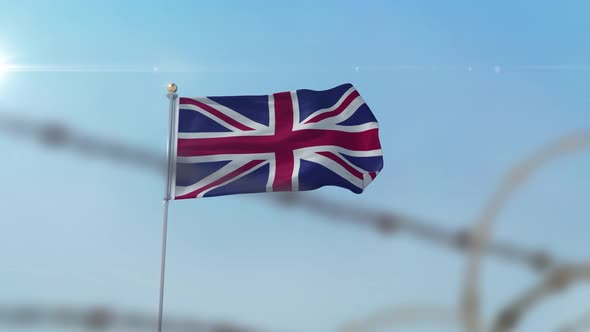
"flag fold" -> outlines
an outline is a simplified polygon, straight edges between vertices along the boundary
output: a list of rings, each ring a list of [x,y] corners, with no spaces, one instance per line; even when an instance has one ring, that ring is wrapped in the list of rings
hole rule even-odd
[[[184,98],[179,99],[176,148],[175,153],[175,199],[182,199],[247,193],[312,190],[325,186],[339,186],[359,194],[372,182],[384,166],[376,119],[356,89],[349,83],[325,91],[303,90],[276,93],[269,95]]]

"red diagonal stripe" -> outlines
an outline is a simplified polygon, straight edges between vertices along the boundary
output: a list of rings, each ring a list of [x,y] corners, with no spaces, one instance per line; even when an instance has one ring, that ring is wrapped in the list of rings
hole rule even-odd
[[[229,116],[211,106],[196,100],[182,97],[180,100],[181,110],[182,108],[182,104],[188,104],[196,106],[209,113],[231,125],[241,130],[246,131],[255,130],[235,120]]]
[[[190,193],[180,196],[176,197],[176,199],[181,199],[196,198],[200,193],[223,183],[232,179],[264,162],[264,160],[253,160],[233,171],[229,173],[215,181]]]
[[[342,159],[342,158],[331,152],[317,152],[317,153],[330,159],[334,161],[340,165],[353,175],[358,178],[362,180],[364,179],[363,173],[360,172],[356,169],[351,166],[343,160]]]
[[[320,114],[304,122],[307,123],[316,123],[327,118],[331,117],[336,116],[343,112],[359,95],[358,91],[354,90],[343,102],[339,107],[332,111]]]

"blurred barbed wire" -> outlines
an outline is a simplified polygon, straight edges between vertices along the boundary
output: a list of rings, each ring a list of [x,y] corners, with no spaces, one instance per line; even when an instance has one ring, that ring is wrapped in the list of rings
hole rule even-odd
[[[54,148],[64,148],[77,155],[104,159],[112,162],[138,166],[165,174],[165,158],[158,152],[123,143],[119,140],[100,138],[82,133],[60,121],[41,121],[24,115],[11,113],[0,113],[0,131],[8,135],[33,139],[44,146]]]
[[[520,294],[500,311],[495,318],[492,326],[490,332],[504,332],[513,330],[518,324],[527,312],[531,311],[533,307],[537,305],[549,296],[562,291],[577,282],[590,282],[590,262],[585,262],[580,264],[568,264],[555,268],[544,277],[539,283],[534,285]]]
[[[28,328],[36,326],[47,325],[62,328],[82,328],[95,331],[103,331],[113,329],[135,331],[154,331],[156,326],[156,315],[111,309],[106,307],[76,308],[72,306],[55,306],[47,307],[35,305],[23,305],[19,306],[9,305],[0,305],[0,323],[11,327]],[[185,318],[166,318],[164,322],[166,331],[181,332],[263,332],[263,330],[255,329],[226,322],[208,322]]]
[[[330,217],[326,219],[340,224],[348,222],[352,224],[370,228],[383,235],[405,234],[423,241],[441,246],[458,250],[462,252],[467,251],[474,245],[473,237],[467,229],[453,229],[437,225],[433,222],[427,222],[416,217],[394,212],[366,207],[353,206],[321,198],[317,196],[296,193],[279,195],[274,199],[287,206],[301,207],[315,214]],[[511,262],[522,264],[532,269],[541,271],[549,268],[557,263],[557,259],[545,251],[527,249],[511,243],[499,241],[488,243],[485,248],[485,252],[490,255]]]
[[[590,311],[584,313],[571,322],[564,324],[557,328],[555,332],[579,332],[586,331],[590,330]]]
[[[437,306],[428,304],[426,305],[406,305],[389,309],[382,310],[367,317],[349,322],[340,329],[339,332],[355,332],[376,331],[385,327],[391,328],[394,327],[427,323],[434,323],[438,326],[458,326],[459,322],[459,318],[456,311],[444,306]]]
[[[480,298],[479,283],[482,257],[481,253],[491,240],[493,227],[498,215],[514,192],[524,185],[534,172],[554,159],[574,153],[590,147],[590,132],[581,132],[564,136],[545,145],[540,149],[511,168],[507,174],[502,180],[497,189],[490,198],[475,223],[473,229],[473,243],[468,254],[461,297],[461,310],[464,329],[469,332],[476,332],[480,330]]]
[[[415,217],[405,215],[387,210],[358,206],[351,206],[304,193],[282,193],[267,196],[268,200],[273,201],[287,207],[301,207],[312,213],[323,216],[342,224],[347,223],[372,229],[377,232],[384,235],[404,234],[439,245],[464,251],[473,245],[471,234],[467,229],[452,230],[438,225],[434,222],[427,222]],[[165,175],[165,160],[160,152],[120,142],[122,141],[80,133],[70,126],[60,121],[42,121],[18,114],[10,113],[0,113],[0,131],[10,135],[34,140],[46,147],[67,149],[74,154],[102,159],[115,163],[132,165]],[[491,255],[538,270],[542,270],[552,266],[556,259],[541,250],[533,250],[505,242],[495,242],[487,245],[484,251]]]
[[[568,263],[554,257],[550,252],[525,248],[513,243],[492,240],[492,227],[499,212],[510,197],[530,176],[538,168],[553,159],[590,147],[590,132],[582,132],[563,137],[547,145],[512,168],[491,197],[472,227],[451,229],[434,222],[428,222],[418,218],[387,210],[356,206],[352,208],[348,205],[306,194],[285,194],[269,196],[269,200],[293,208],[300,207],[333,221],[365,227],[384,235],[405,234],[417,239],[463,252],[467,258],[459,307],[447,309],[443,307],[428,305],[384,310],[344,325],[344,331],[365,332],[398,324],[402,321],[426,320],[460,324],[466,332],[482,332],[479,303],[481,298],[479,284],[482,253],[529,267],[541,275],[541,282],[520,294],[512,301],[498,311],[488,331],[495,332],[512,331],[528,311],[548,296],[576,282],[590,280],[590,265]],[[1,112],[0,117],[0,131],[6,134],[31,138],[48,147],[69,149],[73,153],[90,156],[118,163],[139,166],[163,174],[165,161],[158,152],[104,138],[79,133],[72,127],[58,121],[41,121],[20,115]],[[562,327],[559,332],[576,331],[590,320],[585,316],[573,323]],[[88,313],[78,313],[77,319],[89,318]],[[248,330],[213,330],[208,331],[252,331]],[[0,321],[7,317],[0,315]]]

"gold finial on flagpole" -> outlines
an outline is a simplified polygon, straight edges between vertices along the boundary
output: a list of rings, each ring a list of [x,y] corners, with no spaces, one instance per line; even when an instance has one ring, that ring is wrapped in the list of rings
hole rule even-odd
[[[167,91],[170,93],[176,93],[177,91],[177,85],[174,83],[169,83],[167,87]]]

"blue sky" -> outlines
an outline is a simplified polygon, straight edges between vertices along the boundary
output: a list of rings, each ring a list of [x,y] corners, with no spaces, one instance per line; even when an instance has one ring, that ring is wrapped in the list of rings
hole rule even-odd
[[[173,3],[142,1],[4,1],[0,1],[0,54],[13,69],[0,75],[0,108],[40,119],[61,120],[80,130],[165,153],[167,110],[165,87],[171,80],[179,85],[179,94],[187,96],[261,94],[302,88],[325,89],[347,82],[354,83],[379,120],[386,167],[375,182],[360,196],[338,189],[326,188],[314,194],[351,205],[368,206],[416,215],[452,228],[470,224],[504,173],[527,154],[562,135],[588,128],[590,119],[590,27],[588,2],[497,1],[493,2],[447,1],[272,1],[177,1]],[[457,304],[464,257],[405,236],[385,237],[353,227],[331,223],[313,213],[274,206],[258,194],[171,203],[166,313],[187,317],[230,320],[257,327],[289,331],[334,331],[345,322],[386,307],[414,303],[432,303],[452,307]],[[152,172],[40,147],[28,142],[1,135],[2,152],[0,238],[0,302],[113,306],[117,308],[155,311],[157,304],[161,202],[164,180]],[[590,159],[588,153],[557,161],[538,173],[514,198],[500,218],[497,236],[526,246],[548,248],[560,256],[577,261],[585,258],[590,211],[588,207]],[[487,317],[537,278],[527,270],[490,259],[483,282]],[[578,288],[534,311],[520,329],[525,332],[553,327],[590,307],[588,289]],[[407,331],[442,331],[440,327],[423,325]],[[79,72],[68,72],[75,65]]]

